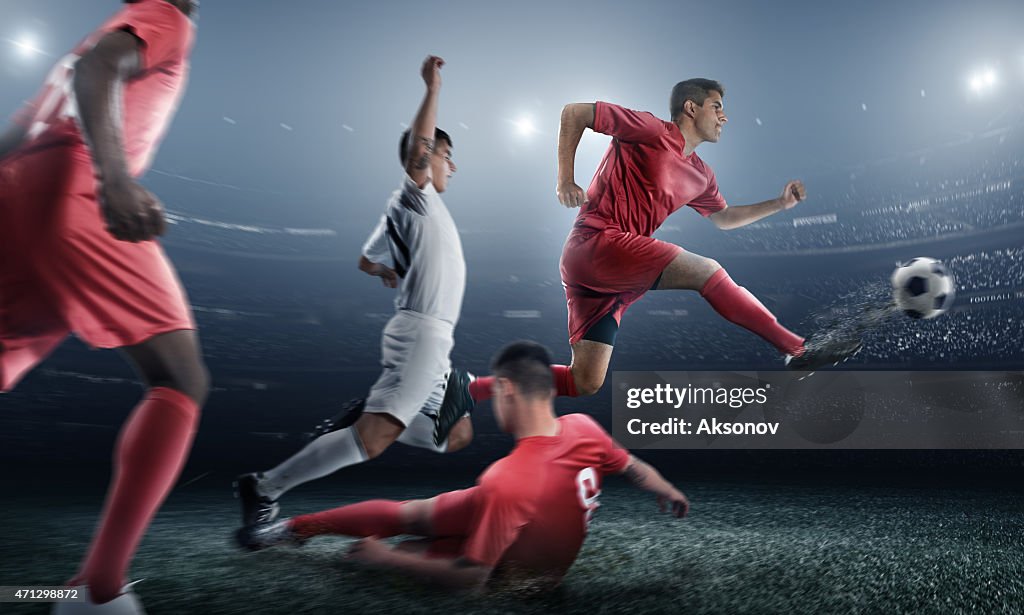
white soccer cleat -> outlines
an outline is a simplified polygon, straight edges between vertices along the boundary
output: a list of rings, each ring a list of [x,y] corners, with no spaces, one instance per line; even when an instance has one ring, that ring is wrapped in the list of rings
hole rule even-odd
[[[122,594],[113,600],[102,604],[96,604],[92,602],[87,585],[69,587],[69,589],[76,589],[87,598],[82,601],[68,601],[55,603],[50,615],[146,615],[141,602],[136,594],[130,590],[133,584],[129,584],[124,589]]]

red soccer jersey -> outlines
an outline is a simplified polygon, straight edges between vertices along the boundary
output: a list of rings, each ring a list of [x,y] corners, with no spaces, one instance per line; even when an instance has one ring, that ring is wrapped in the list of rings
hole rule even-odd
[[[584,540],[589,519],[598,505],[602,476],[622,472],[629,461],[629,453],[615,442],[591,417],[581,414],[571,414],[559,418],[560,432],[557,436],[538,436],[521,439],[509,455],[491,465],[478,480],[480,498],[462,554],[468,559],[495,568],[494,578],[500,582],[504,579],[534,579],[545,585],[558,583],[572,564]]]
[[[684,139],[676,124],[659,119],[650,113],[633,111],[613,104],[596,102],[593,130],[614,137],[587,191],[588,202],[582,206],[576,224],[601,228],[611,225],[628,232],[650,237],[672,213],[684,206],[690,206],[706,217],[726,207],[726,202],[719,192],[714,172],[694,153],[684,157]]]
[[[53,67],[39,95],[16,114],[13,121],[29,129],[26,148],[33,150],[54,146],[69,146],[85,150],[85,145],[77,123],[78,111],[73,90],[74,64],[107,33],[119,30],[131,31],[142,43],[140,47],[141,73],[124,84],[122,105],[124,151],[129,172],[135,176],[141,175],[148,167],[160,141],[165,133],[183,93],[188,71],[188,56],[194,40],[194,29],[190,20],[175,6],[164,0],[143,0],[126,5]]]

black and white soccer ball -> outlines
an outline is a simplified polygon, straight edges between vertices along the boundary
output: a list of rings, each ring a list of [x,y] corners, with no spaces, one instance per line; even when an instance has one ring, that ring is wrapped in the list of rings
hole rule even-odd
[[[911,318],[920,319],[929,319],[943,314],[952,305],[955,293],[955,283],[952,276],[940,261],[926,257],[917,257],[897,267],[893,273],[891,279],[896,306]]]

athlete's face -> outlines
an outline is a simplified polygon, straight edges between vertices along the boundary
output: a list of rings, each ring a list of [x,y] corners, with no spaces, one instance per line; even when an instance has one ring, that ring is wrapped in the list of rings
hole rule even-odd
[[[456,172],[457,168],[452,158],[451,148],[445,140],[439,139],[431,158],[431,167],[432,181],[436,191],[440,194],[446,190],[449,178]]]
[[[722,97],[717,91],[711,91],[702,106],[693,105],[694,123],[700,138],[704,141],[713,143],[718,142],[724,125],[728,120],[724,112],[724,107]]]

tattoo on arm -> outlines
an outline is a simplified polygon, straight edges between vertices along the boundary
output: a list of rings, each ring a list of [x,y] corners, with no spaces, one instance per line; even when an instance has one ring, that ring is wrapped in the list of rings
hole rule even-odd
[[[416,139],[416,143],[424,148],[423,154],[415,162],[414,168],[418,170],[423,170],[429,167],[429,159],[435,148],[435,139],[419,136]]]
[[[648,464],[636,458],[626,469],[624,473],[625,478],[638,487],[645,488],[647,484],[649,476],[648,468]]]

